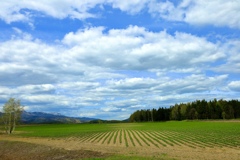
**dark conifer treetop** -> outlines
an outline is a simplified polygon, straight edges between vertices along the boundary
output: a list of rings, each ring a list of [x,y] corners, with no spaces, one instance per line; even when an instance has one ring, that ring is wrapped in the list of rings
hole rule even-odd
[[[237,100],[231,100],[227,101],[222,99],[218,100],[214,99],[214,100],[207,101],[203,99],[204,100],[197,100],[193,102],[177,104],[174,105],[169,108],[165,108],[161,107],[157,109],[139,110],[135,111],[130,117],[130,121],[133,122],[159,121],[176,120],[184,120],[189,119],[187,120],[202,119],[233,119],[240,118],[240,102]]]

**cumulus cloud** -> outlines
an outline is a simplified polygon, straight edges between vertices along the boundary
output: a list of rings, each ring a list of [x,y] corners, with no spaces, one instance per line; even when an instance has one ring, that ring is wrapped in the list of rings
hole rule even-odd
[[[207,41],[206,39],[183,33],[177,33],[173,36],[164,31],[156,33],[148,31],[141,27],[134,26],[130,26],[126,29],[119,29],[121,30],[113,29],[108,31],[108,33],[104,33],[102,27],[94,28],[90,28],[86,30],[80,30],[75,33],[70,33],[65,36],[62,42],[65,44],[70,45],[69,53],[73,56],[79,55],[78,60],[93,65],[103,66],[108,68],[121,69],[141,70],[156,69],[183,69],[190,66],[194,67],[196,64],[212,62],[225,57],[224,53],[218,50],[218,45]]]
[[[240,4],[238,0],[228,1],[221,0],[215,1],[210,1],[204,0],[206,1],[193,1],[189,3],[191,7],[185,12],[185,16],[184,21],[185,21],[192,24],[202,25],[209,24],[217,26],[228,26],[232,28],[239,28],[240,30]]]
[[[155,2],[150,3],[149,8],[149,12],[154,15],[157,15],[165,19],[170,20],[177,21],[181,21],[195,25],[206,25],[223,26],[227,26],[232,28],[236,28],[240,29],[240,2],[237,0],[233,0],[229,1],[221,0],[210,1],[206,0],[184,0],[176,6],[171,2],[170,1],[157,3]]]

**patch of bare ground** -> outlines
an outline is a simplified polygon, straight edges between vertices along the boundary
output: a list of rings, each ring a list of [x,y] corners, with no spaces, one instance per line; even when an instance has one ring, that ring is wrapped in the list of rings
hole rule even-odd
[[[79,151],[80,153],[85,151],[91,155],[95,156],[104,156],[108,154],[134,155],[142,156],[157,157],[162,155],[166,155],[170,158],[189,160],[239,160],[240,154],[239,147],[232,148],[226,147],[216,147],[212,148],[206,147],[205,148],[197,147],[193,148],[188,146],[183,145],[179,146],[178,145],[170,146],[165,147],[160,145],[157,148],[154,144],[147,145],[143,140],[147,141],[149,139],[146,139],[147,134],[145,132],[145,137],[137,131],[130,131],[131,135],[136,146],[134,147],[126,147],[124,139],[124,132],[121,130],[115,133],[113,137],[114,140],[115,135],[119,135],[116,137],[116,143],[119,143],[121,137],[121,139],[122,143],[117,145],[110,145],[107,143],[102,143],[104,138],[109,134],[104,135],[99,142],[95,141],[87,142],[81,142],[71,138],[66,141],[66,139],[59,139],[37,138],[25,138],[13,136],[3,135],[0,136],[0,142],[3,143],[2,141],[14,141],[23,142],[41,145],[47,146],[54,150],[60,151],[60,153],[64,153],[69,151],[69,153],[75,153],[75,151]],[[32,157],[35,154],[39,155],[35,150],[30,151],[33,152]],[[13,151],[9,150],[10,153],[13,153]],[[49,151],[49,154],[54,153]],[[26,155],[31,154],[27,152]],[[0,147],[5,148],[1,145]],[[47,150],[42,149],[46,152]],[[126,139],[129,140],[130,137]],[[142,144],[140,146],[139,142]],[[24,148],[23,146],[19,148]],[[34,148],[33,146],[29,148]],[[120,133],[121,131],[121,135],[120,137]],[[151,139],[152,141],[155,139]],[[33,158],[37,160],[39,159]],[[41,148],[40,151],[41,154]]]
[[[35,144],[23,142],[7,141],[0,141],[0,159],[3,160],[54,160],[75,160],[85,158],[97,158],[95,157],[103,158],[110,155],[99,152],[87,150],[69,150],[61,149],[56,147],[52,147],[44,145]]]

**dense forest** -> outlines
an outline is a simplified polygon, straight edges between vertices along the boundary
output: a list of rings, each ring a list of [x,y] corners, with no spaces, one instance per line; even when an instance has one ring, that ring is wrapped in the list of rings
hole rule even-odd
[[[231,119],[240,118],[240,102],[237,100],[233,100],[227,101],[222,99],[220,100],[213,99],[215,100],[208,101],[204,100],[197,100],[193,102],[177,104],[174,105],[169,108],[165,108],[161,107],[157,109],[139,110],[135,111],[130,117],[130,122],[136,122],[157,121],[178,120],[183,120],[190,119],[188,120],[201,119]]]

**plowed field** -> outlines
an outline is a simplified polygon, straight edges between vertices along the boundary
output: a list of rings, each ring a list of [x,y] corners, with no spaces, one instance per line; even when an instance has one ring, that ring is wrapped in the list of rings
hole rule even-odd
[[[39,126],[43,131],[42,133],[32,126],[32,132],[30,132],[31,125],[28,129],[29,133],[23,127],[21,133],[9,136],[1,135],[0,140],[20,141],[44,145],[71,150],[91,150],[96,152],[125,155],[133,156],[134,155],[145,157],[153,157],[161,159],[197,159],[195,160],[204,159],[214,159],[239,160],[240,154],[240,123],[224,124],[211,122],[210,125],[206,122],[195,122],[182,122],[184,123],[177,122],[173,123],[168,123],[164,124],[158,123],[150,124],[152,123],[136,124],[124,124],[94,125],[90,126],[86,125],[80,126],[76,130],[72,131],[61,129],[68,126],[54,126],[55,131],[48,129],[52,126]],[[61,136],[52,136],[56,134],[56,130]],[[175,128],[176,124],[180,128]],[[205,129],[201,127],[205,125]]]
[[[219,140],[214,137],[210,135],[208,137],[204,136],[198,136],[184,133],[165,131],[140,131],[136,130],[120,129],[122,130],[104,132],[96,133],[83,136],[79,137],[70,137],[66,138],[66,141],[71,140],[75,140],[81,143],[90,143],[99,145],[110,146],[133,147],[152,147],[156,148],[171,147],[179,147],[202,148],[212,148],[216,147],[221,148],[240,148],[240,138],[237,138],[235,142],[229,141],[229,140],[234,138],[231,135],[227,136],[220,140]]]

